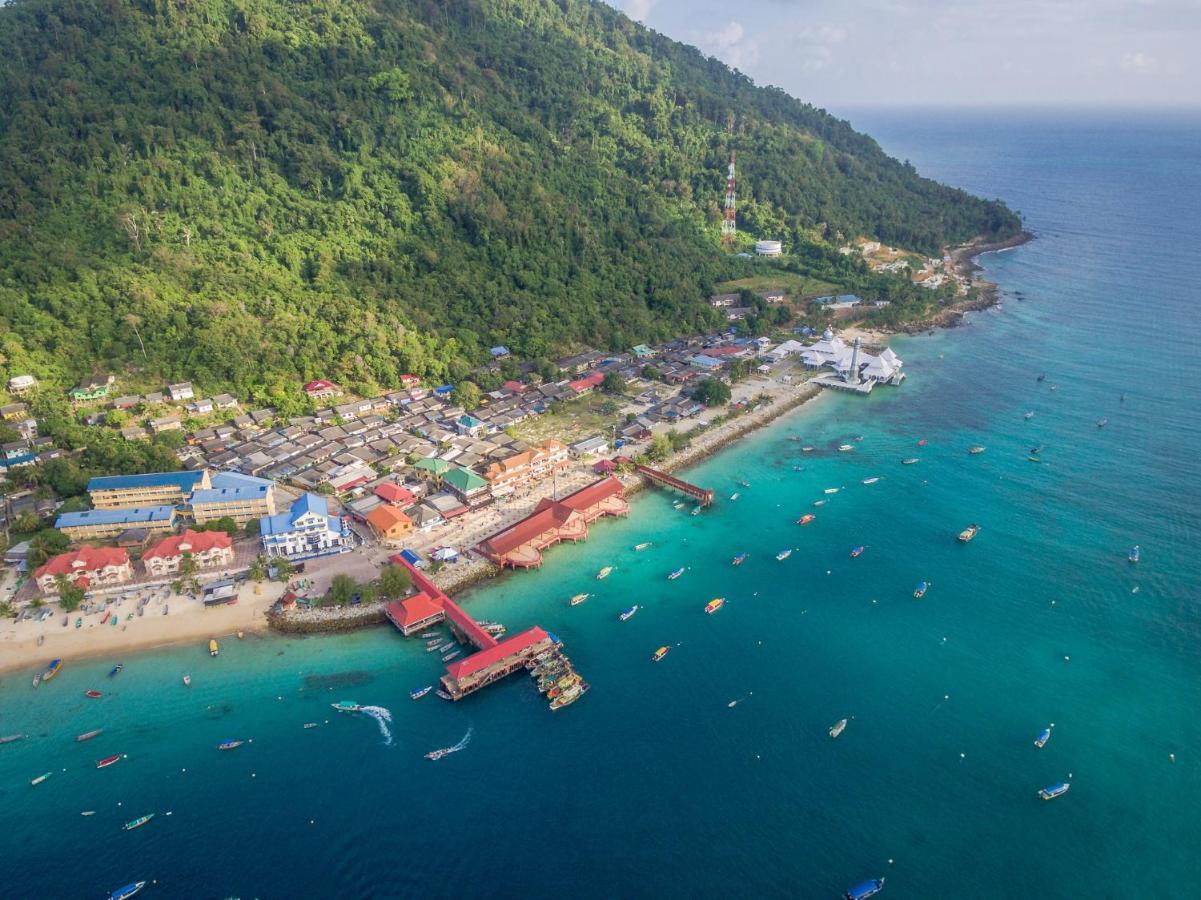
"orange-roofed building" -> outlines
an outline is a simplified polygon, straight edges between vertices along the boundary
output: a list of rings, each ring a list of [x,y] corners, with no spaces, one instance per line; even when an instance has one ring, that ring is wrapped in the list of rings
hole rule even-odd
[[[69,582],[84,589],[124,583],[133,577],[132,566],[127,552],[120,548],[97,547],[86,545],[76,550],[53,557],[35,571],[34,578],[43,594],[58,594],[58,577],[63,577]]]
[[[367,515],[366,520],[373,532],[380,541],[387,543],[396,543],[405,539],[414,530],[414,524],[412,519],[397,507],[384,503],[376,507]]]
[[[570,467],[571,459],[569,448],[560,441],[549,439],[538,447],[518,453],[504,460],[493,463],[485,470],[484,477],[491,483],[493,496],[501,496]]]
[[[163,576],[179,573],[185,559],[189,556],[195,561],[197,569],[214,568],[231,565],[234,557],[231,537],[225,531],[208,531],[198,532],[188,529],[181,534],[167,537],[154,546],[143,555],[142,562],[149,575]]]

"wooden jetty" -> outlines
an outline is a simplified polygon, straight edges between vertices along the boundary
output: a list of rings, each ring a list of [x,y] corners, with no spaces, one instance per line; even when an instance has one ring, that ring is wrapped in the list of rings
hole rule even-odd
[[[694,485],[667,473],[639,464],[635,464],[636,471],[648,477],[651,481],[680,492],[697,500],[701,506],[708,506],[712,504],[714,499],[714,491]]]

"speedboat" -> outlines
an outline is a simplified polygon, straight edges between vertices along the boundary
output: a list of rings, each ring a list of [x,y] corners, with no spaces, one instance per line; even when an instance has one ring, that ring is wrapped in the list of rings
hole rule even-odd
[[[217,745],[217,749],[221,751],[227,751],[235,749],[246,743],[242,740],[227,739],[227,740],[222,741]]]
[[[646,549],[653,545],[651,542],[641,542],[643,543],[636,544],[633,549],[636,551],[641,551]]]
[[[360,711],[362,707],[357,702],[344,700],[330,705],[338,712],[353,713]]]
[[[570,606],[576,606],[581,604],[590,598],[590,593],[579,593],[572,597],[569,602]]]
[[[441,748],[436,750],[428,752],[425,756],[425,758],[435,761],[440,759],[454,751],[450,748]]]
[[[46,682],[55,677],[61,669],[63,665],[63,659],[56,659],[51,661],[48,667],[42,674],[41,682]]]
[[[829,502],[825,499],[816,500],[813,505],[816,507],[822,506]]]
[[[417,700],[422,698],[433,690],[433,685],[430,685],[410,692],[410,696],[412,700]]]
[[[147,883],[146,881],[139,881],[114,890],[110,893],[109,900],[125,900],[136,895],[144,888]]]
[[[1051,737],[1053,725],[1042,730],[1034,741],[1035,746],[1040,749],[1046,745]]]
[[[968,453],[971,455],[977,455],[986,451],[986,447],[979,445],[974,445],[968,448]]]
[[[855,449],[852,444],[843,444],[838,447],[839,452],[849,452]]]
[[[130,831],[143,826],[149,822],[156,815],[152,813],[140,817],[129,822],[122,826],[123,830]]]
[[[844,893],[844,900],[864,900],[878,893],[883,887],[885,879],[881,878],[879,879],[871,879],[851,887]]]
[[[663,659],[668,653],[670,648],[667,646],[662,646],[656,650],[652,657],[652,661],[657,662]]]
[[[830,728],[828,733],[831,738],[836,738],[840,736],[847,726],[848,722],[847,718],[842,718]]]
[[[860,545],[852,549],[850,554],[851,558],[856,558],[860,556],[866,550],[866,546]]]
[[[1028,421],[1034,417],[1035,413],[1032,411],[1027,411],[1024,415],[1024,419]]]
[[[123,759],[122,755],[119,754],[113,755],[97,761],[96,768],[99,769],[108,767]]]
[[[674,580],[681,576],[686,570],[685,567],[679,567],[671,572],[667,577],[668,580]]]
[[[867,485],[871,485],[876,483],[881,479],[877,476],[875,476],[864,479],[861,484]]]
[[[191,687],[191,675],[184,674],[182,679],[184,686]]]
[[[707,614],[711,614],[721,609],[725,603],[725,598],[714,598],[706,604],[705,611]]]
[[[777,561],[783,561],[787,559],[793,552],[792,548],[787,548],[776,554]]]
[[[975,537],[979,530],[979,526],[973,523],[958,534],[957,539],[959,542],[966,543],[971,541]]]
[[[108,674],[108,678],[113,678],[123,670],[123,663],[119,663],[113,667]]]
[[[1038,445],[1038,446],[1030,448],[1029,453],[1033,455],[1037,455],[1043,449],[1043,445]]]
[[[912,457],[901,460],[903,465],[911,465],[916,464],[921,460],[916,457]]]
[[[739,566],[747,559],[748,555],[745,551],[735,556],[732,560],[732,566]]]
[[[1063,795],[1071,788],[1069,783],[1064,782],[1049,786],[1039,791],[1039,796],[1045,800],[1051,800]]]
[[[318,727],[318,723],[314,722],[310,722],[305,724],[304,722],[303,729],[307,730]]]
[[[102,693],[98,691],[94,690],[87,690],[84,695],[90,698],[95,699],[102,697]]]
[[[434,694],[445,701],[452,701],[453,699],[452,695],[445,691],[441,689],[437,689]]]
[[[816,517],[815,514],[804,514],[797,520],[797,524],[802,525],[806,525],[813,521]]]
[[[805,446],[801,448],[803,453],[811,453],[816,449],[812,446]]]
[[[737,501],[740,496],[740,492],[735,492],[729,496],[729,501]]]
[[[1130,551],[1128,557],[1129,562],[1133,564],[1139,562],[1141,557],[1141,550],[1139,545],[1135,545]]]
[[[597,573],[596,578],[598,580],[602,580],[606,578],[611,574],[612,570],[612,566],[605,566]]]
[[[0,736],[0,745],[14,742],[26,739],[28,736],[23,733],[16,733],[14,734]]]
[[[636,604],[619,614],[619,621],[626,621],[634,616],[639,609],[639,605]]]
[[[214,657],[218,656],[219,651],[219,647],[218,643],[215,639],[211,639],[209,643],[209,648],[210,656]]]
[[[81,734],[76,737],[76,742],[82,742],[90,740],[96,737],[102,733],[103,729],[95,729]]]
[[[43,782],[53,774],[52,772],[47,772],[31,780],[31,785],[37,785]]]
[[[828,495],[832,495],[837,493],[842,489],[838,487],[833,487],[835,488],[830,488],[824,489],[824,493]]]
[[[927,581],[920,581],[916,587],[913,594],[915,598],[922,598],[926,593],[929,586]]]

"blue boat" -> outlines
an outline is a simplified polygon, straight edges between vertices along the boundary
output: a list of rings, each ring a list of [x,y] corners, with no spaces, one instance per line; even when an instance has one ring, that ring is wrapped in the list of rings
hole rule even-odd
[[[1139,545],[1136,545],[1130,550],[1128,558],[1131,564],[1140,562],[1141,552]]]
[[[429,693],[434,688],[430,685],[410,692],[410,696],[412,700],[416,700],[420,699]]]
[[[123,663],[119,663],[112,668],[108,674],[108,677],[113,678],[123,670]]]
[[[1070,784],[1065,782],[1056,784],[1043,789],[1039,791],[1039,796],[1045,800],[1051,800],[1063,795],[1069,790]]]
[[[227,739],[227,740],[222,741],[217,745],[217,749],[223,751],[227,751],[236,749],[246,743],[242,740]]]
[[[919,582],[914,591],[914,597],[921,599],[926,593],[929,586],[926,581]]]
[[[674,580],[682,575],[685,571],[685,567],[681,567],[674,570],[667,576],[668,580]]]
[[[1034,743],[1037,748],[1043,748],[1049,740],[1051,736],[1051,726],[1041,731]]]
[[[144,888],[147,883],[146,881],[139,881],[114,890],[110,893],[109,900],[125,900],[137,894]]]
[[[884,882],[884,878],[878,879],[871,879],[849,888],[844,895],[844,900],[864,900],[877,894],[883,888]]]

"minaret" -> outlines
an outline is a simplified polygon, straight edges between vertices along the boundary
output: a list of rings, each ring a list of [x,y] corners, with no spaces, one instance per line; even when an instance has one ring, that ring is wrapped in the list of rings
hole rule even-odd
[[[847,373],[846,379],[850,384],[857,385],[860,383],[860,379],[858,369],[858,362],[860,346],[860,337],[856,336],[853,345],[850,367]]]

